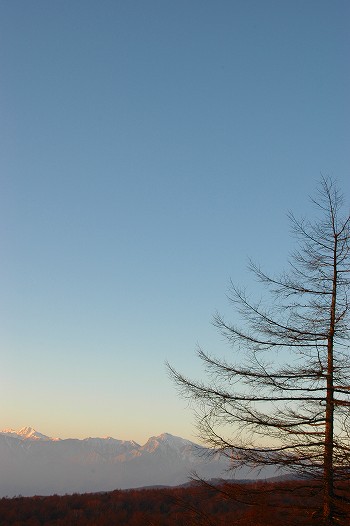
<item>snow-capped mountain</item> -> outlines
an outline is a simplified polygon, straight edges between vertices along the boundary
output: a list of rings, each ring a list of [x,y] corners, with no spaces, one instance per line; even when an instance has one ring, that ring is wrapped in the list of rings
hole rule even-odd
[[[23,427],[17,431],[12,429],[5,429],[2,431],[0,433],[1,434],[18,438],[25,440],[60,440],[58,439],[49,437],[38,432],[34,429],[31,427]]]
[[[142,446],[133,441],[125,441],[112,438],[60,439],[53,439],[29,427],[18,430],[6,429],[0,432],[0,496],[12,496],[21,494],[25,496],[105,491],[155,485],[177,485],[187,482],[193,471],[206,478],[215,478],[228,476],[229,460],[221,455],[208,456],[209,450],[188,440],[165,433],[159,436],[152,437]],[[248,470],[243,475],[241,470],[238,478],[258,478]],[[276,473],[273,469],[270,473],[265,472],[259,477],[267,477]]]

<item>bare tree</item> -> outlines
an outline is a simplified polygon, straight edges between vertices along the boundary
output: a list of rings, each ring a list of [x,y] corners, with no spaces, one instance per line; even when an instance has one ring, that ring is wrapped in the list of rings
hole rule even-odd
[[[278,277],[271,277],[255,264],[250,264],[250,270],[266,289],[268,302],[251,300],[243,290],[231,284],[230,299],[234,308],[241,316],[241,325],[228,323],[219,313],[215,316],[214,323],[230,345],[232,357],[228,360],[211,355],[200,349],[198,353],[206,368],[207,381],[193,381],[169,366],[172,377],[185,395],[195,404],[199,435],[212,447],[234,457],[234,465],[279,466],[283,471],[290,470],[318,485],[322,494],[322,508],[319,512],[325,526],[333,526],[343,520],[337,502],[343,498],[342,481],[350,479],[350,439],[349,434],[350,412],[349,314],[350,254],[350,214],[344,212],[343,197],[332,180],[323,178],[316,199],[312,199],[317,211],[315,221],[299,220],[290,214],[291,225],[299,247],[293,254],[289,263],[289,270]]]

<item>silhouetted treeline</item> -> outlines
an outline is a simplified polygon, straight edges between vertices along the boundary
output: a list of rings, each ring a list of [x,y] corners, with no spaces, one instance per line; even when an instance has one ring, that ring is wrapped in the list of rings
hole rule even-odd
[[[289,480],[289,482],[257,482],[249,484],[249,492],[247,484],[228,483],[213,487],[206,485],[191,485],[186,487],[132,490],[118,490],[106,493],[77,494],[62,496],[1,498],[0,503],[0,525],[15,526],[176,526],[276,526],[284,525],[297,526],[318,525],[317,509],[321,500],[320,488],[314,485]],[[342,492],[344,499],[341,505],[343,516],[339,518],[339,525],[349,525],[349,505],[346,501],[350,498],[349,484],[344,483]]]

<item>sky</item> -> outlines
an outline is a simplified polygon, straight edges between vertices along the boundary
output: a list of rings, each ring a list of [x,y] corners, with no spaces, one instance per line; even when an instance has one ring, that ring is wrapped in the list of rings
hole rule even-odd
[[[0,0],[0,344],[0,428],[31,426],[50,436],[69,437],[108,436],[145,443],[148,437],[166,432],[195,440],[194,416],[186,400],[180,397],[163,364],[167,360],[186,375],[201,378],[202,370],[195,353],[198,345],[221,357],[231,353],[211,323],[216,310],[235,319],[226,296],[229,279],[255,293],[258,286],[246,269],[250,257],[272,273],[283,270],[294,245],[286,212],[313,217],[309,197],[314,193],[321,175],[333,177],[348,197],[350,192],[350,69],[350,3],[346,0],[176,0],[50,0]]]

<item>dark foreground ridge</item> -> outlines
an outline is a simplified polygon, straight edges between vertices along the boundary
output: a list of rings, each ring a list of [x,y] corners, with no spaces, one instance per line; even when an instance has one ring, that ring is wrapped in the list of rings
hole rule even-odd
[[[295,481],[256,481],[228,482],[209,484],[198,483],[174,488],[148,488],[84,494],[4,498],[0,499],[0,524],[8,526],[178,526],[235,526],[241,525],[268,526],[305,526],[319,523],[316,510],[319,506],[321,497],[320,489],[311,482],[305,487],[305,482]],[[339,519],[339,526],[347,526],[350,513],[349,506],[346,502],[350,497],[349,483],[343,485],[344,501],[341,506],[343,514]],[[247,493],[247,483],[250,487]]]

